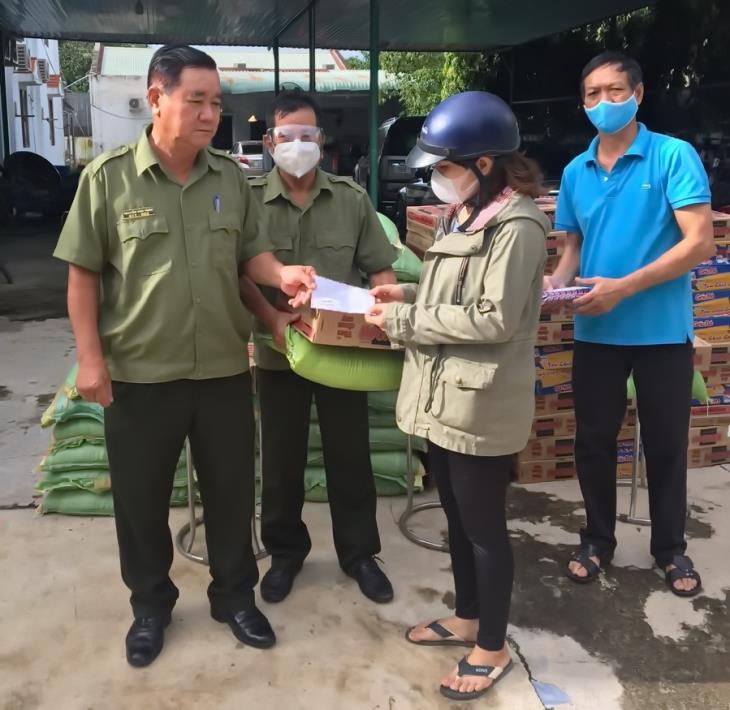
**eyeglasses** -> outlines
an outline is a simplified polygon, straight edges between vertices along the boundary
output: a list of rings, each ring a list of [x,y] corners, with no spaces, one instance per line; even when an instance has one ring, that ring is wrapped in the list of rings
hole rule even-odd
[[[309,125],[301,125],[291,124],[293,125],[280,126],[268,129],[266,134],[274,144],[291,142],[297,140],[304,142],[313,142],[318,143],[322,141],[324,134],[321,128]]]

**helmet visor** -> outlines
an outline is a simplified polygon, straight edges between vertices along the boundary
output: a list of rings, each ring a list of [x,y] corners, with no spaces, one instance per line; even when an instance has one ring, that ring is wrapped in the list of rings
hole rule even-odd
[[[441,153],[434,152],[440,149],[422,145],[420,139],[417,144],[409,153],[406,160],[406,165],[410,168],[422,168],[431,166],[443,160],[447,159],[449,150],[444,148]]]

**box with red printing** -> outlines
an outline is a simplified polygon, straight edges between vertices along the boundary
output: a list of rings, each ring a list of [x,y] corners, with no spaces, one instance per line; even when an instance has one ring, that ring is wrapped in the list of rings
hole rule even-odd
[[[538,345],[564,343],[572,343],[574,340],[574,324],[571,322],[551,322],[547,323],[542,323],[538,324],[537,341]]]
[[[391,342],[380,329],[365,322],[363,314],[343,313],[338,311],[316,310],[304,311],[300,319],[293,326],[314,344],[380,349],[391,349]]]
[[[565,369],[536,369],[535,395],[548,395],[573,391],[572,382],[572,370],[569,368]]]
[[[727,424],[718,426],[695,426],[693,421],[689,433],[689,444],[690,448],[697,448],[709,446],[713,447],[722,446],[720,447],[730,448],[730,432]]]
[[[518,463],[517,478],[518,483],[536,483],[563,480],[570,480],[578,477],[574,459],[556,459],[554,460],[530,461],[522,461]],[[617,478],[622,479],[631,478],[632,463],[618,463],[617,468]]]
[[[548,257],[560,257],[564,252],[567,239],[567,232],[563,231],[552,231],[547,235],[546,242],[546,249]]]
[[[730,366],[730,342],[726,343],[710,343],[697,336],[694,341],[695,355],[695,368],[704,374],[714,367],[721,367]]]
[[[569,411],[573,411],[574,407],[573,392],[568,393],[562,393],[535,397],[535,410],[536,416],[540,416]]]
[[[557,437],[574,437],[576,430],[576,423],[574,411],[569,411],[558,414],[554,414],[549,416],[534,418],[530,440],[538,439],[544,437],[550,438]]]
[[[717,465],[730,462],[730,448],[726,445],[721,445],[717,446],[693,447],[688,449],[688,468],[698,468]]]
[[[721,240],[730,238],[730,215],[722,212],[712,211],[713,227],[713,231],[716,238]]]
[[[710,343],[724,343],[730,341],[730,316],[708,316],[694,319],[694,328],[697,336]]]
[[[535,365],[537,369],[554,370],[568,369],[572,367],[573,355],[573,345],[558,345],[535,347]]]

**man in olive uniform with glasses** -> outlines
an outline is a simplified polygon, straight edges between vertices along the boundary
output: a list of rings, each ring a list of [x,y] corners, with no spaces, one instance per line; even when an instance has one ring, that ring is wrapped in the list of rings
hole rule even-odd
[[[268,602],[279,602],[287,596],[312,544],[302,515],[311,405],[316,404],[321,433],[335,546],[341,569],[357,581],[364,595],[379,604],[393,599],[393,587],[373,557],[381,550],[375,511],[377,500],[370,459],[367,393],[327,387],[307,381],[291,371],[285,357],[257,339],[256,357],[262,421],[262,540],[273,561],[261,582],[261,595]],[[274,102],[265,143],[277,166],[265,177],[252,179],[253,193],[263,207],[265,231],[276,255],[283,263],[307,263],[316,268],[318,275],[361,287],[364,274],[372,286],[397,282],[391,266],[396,257],[367,194],[348,178],[331,175],[319,169],[324,140],[318,106],[312,98],[302,93],[283,93]],[[269,331],[281,346],[284,329],[297,316],[274,307],[283,305],[271,293],[269,302],[250,284],[243,297],[259,319],[258,333]]]

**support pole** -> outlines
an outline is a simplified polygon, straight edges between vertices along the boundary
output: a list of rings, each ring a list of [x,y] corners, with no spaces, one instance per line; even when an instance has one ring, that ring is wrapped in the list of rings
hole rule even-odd
[[[315,2],[312,2],[309,7],[308,15],[309,23],[309,91],[312,93],[316,92],[315,52],[316,30],[316,25]]]
[[[2,133],[2,160],[4,161],[10,154],[10,137],[9,130],[10,130],[7,100],[7,92],[5,68],[4,53],[0,57],[0,107],[2,124],[0,126],[0,133]],[[5,34],[0,33],[0,49],[1,51],[7,38]]]
[[[280,92],[280,70],[279,39],[278,37],[274,40],[273,47],[274,69],[274,92],[277,96]]]
[[[380,38],[380,11],[379,0],[370,0],[370,77],[369,154],[369,192],[371,200],[377,210],[379,202],[379,157],[378,134],[379,106],[379,60]]]

